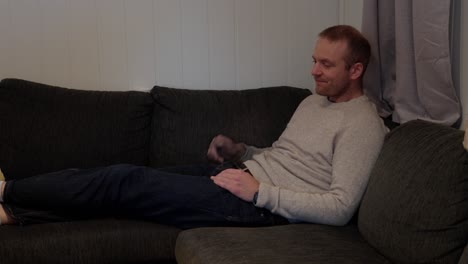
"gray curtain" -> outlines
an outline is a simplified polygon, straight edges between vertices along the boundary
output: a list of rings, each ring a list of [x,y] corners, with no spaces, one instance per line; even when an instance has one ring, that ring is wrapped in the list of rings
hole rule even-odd
[[[449,125],[453,125],[459,120],[461,113],[460,102],[453,84],[450,55],[450,44],[449,37],[451,0],[364,0],[362,32],[369,40],[372,46],[372,58],[364,80],[364,87],[368,96],[374,100],[382,116],[387,117],[391,115],[394,122],[401,123],[416,119],[421,119]]]

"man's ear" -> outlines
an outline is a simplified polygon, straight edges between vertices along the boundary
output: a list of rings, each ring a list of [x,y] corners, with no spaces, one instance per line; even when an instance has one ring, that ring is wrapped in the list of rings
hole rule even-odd
[[[358,79],[363,75],[364,69],[364,65],[362,63],[358,62],[358,63],[353,64],[350,69],[350,78],[354,80]]]

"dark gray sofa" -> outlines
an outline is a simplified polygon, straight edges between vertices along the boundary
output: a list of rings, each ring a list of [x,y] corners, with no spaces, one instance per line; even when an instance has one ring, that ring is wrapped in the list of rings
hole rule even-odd
[[[184,230],[156,223],[127,219],[106,218],[23,226],[0,226],[0,263],[347,263],[468,263],[468,155],[462,145],[463,131],[422,121],[412,121],[393,130],[388,136],[381,154],[372,173],[369,185],[361,206],[354,219],[344,227],[302,224],[255,228],[237,227],[219,227]],[[72,167],[84,168],[121,163],[129,163],[157,167],[206,162],[206,149],[212,137],[219,133],[225,134],[237,140],[262,147],[270,145],[281,133],[299,102],[309,94],[307,90],[289,87],[275,87],[238,91],[196,91],[155,87],[148,93],[131,91],[121,92],[85,91],[61,88],[17,79],[5,79],[0,82],[0,166],[8,179],[26,177],[37,174]]]

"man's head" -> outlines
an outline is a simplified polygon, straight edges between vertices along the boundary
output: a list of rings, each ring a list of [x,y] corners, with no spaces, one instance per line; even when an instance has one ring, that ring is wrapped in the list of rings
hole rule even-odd
[[[326,29],[320,33],[313,55],[314,63],[312,74],[316,81],[316,92],[337,102],[347,101],[362,95],[362,78],[368,64],[370,56],[370,45],[366,38],[357,30],[351,26],[343,25],[338,25]]]

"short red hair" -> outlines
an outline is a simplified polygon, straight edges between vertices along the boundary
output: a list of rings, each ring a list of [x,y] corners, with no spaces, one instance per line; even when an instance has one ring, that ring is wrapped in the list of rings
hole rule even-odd
[[[368,41],[358,30],[351,26],[347,25],[337,25],[324,29],[319,35],[319,37],[327,39],[333,42],[338,41],[344,41],[347,43],[349,50],[348,54],[345,58],[346,64],[347,62],[347,67],[351,67],[354,63],[362,63],[366,70],[371,54],[371,47]]]

